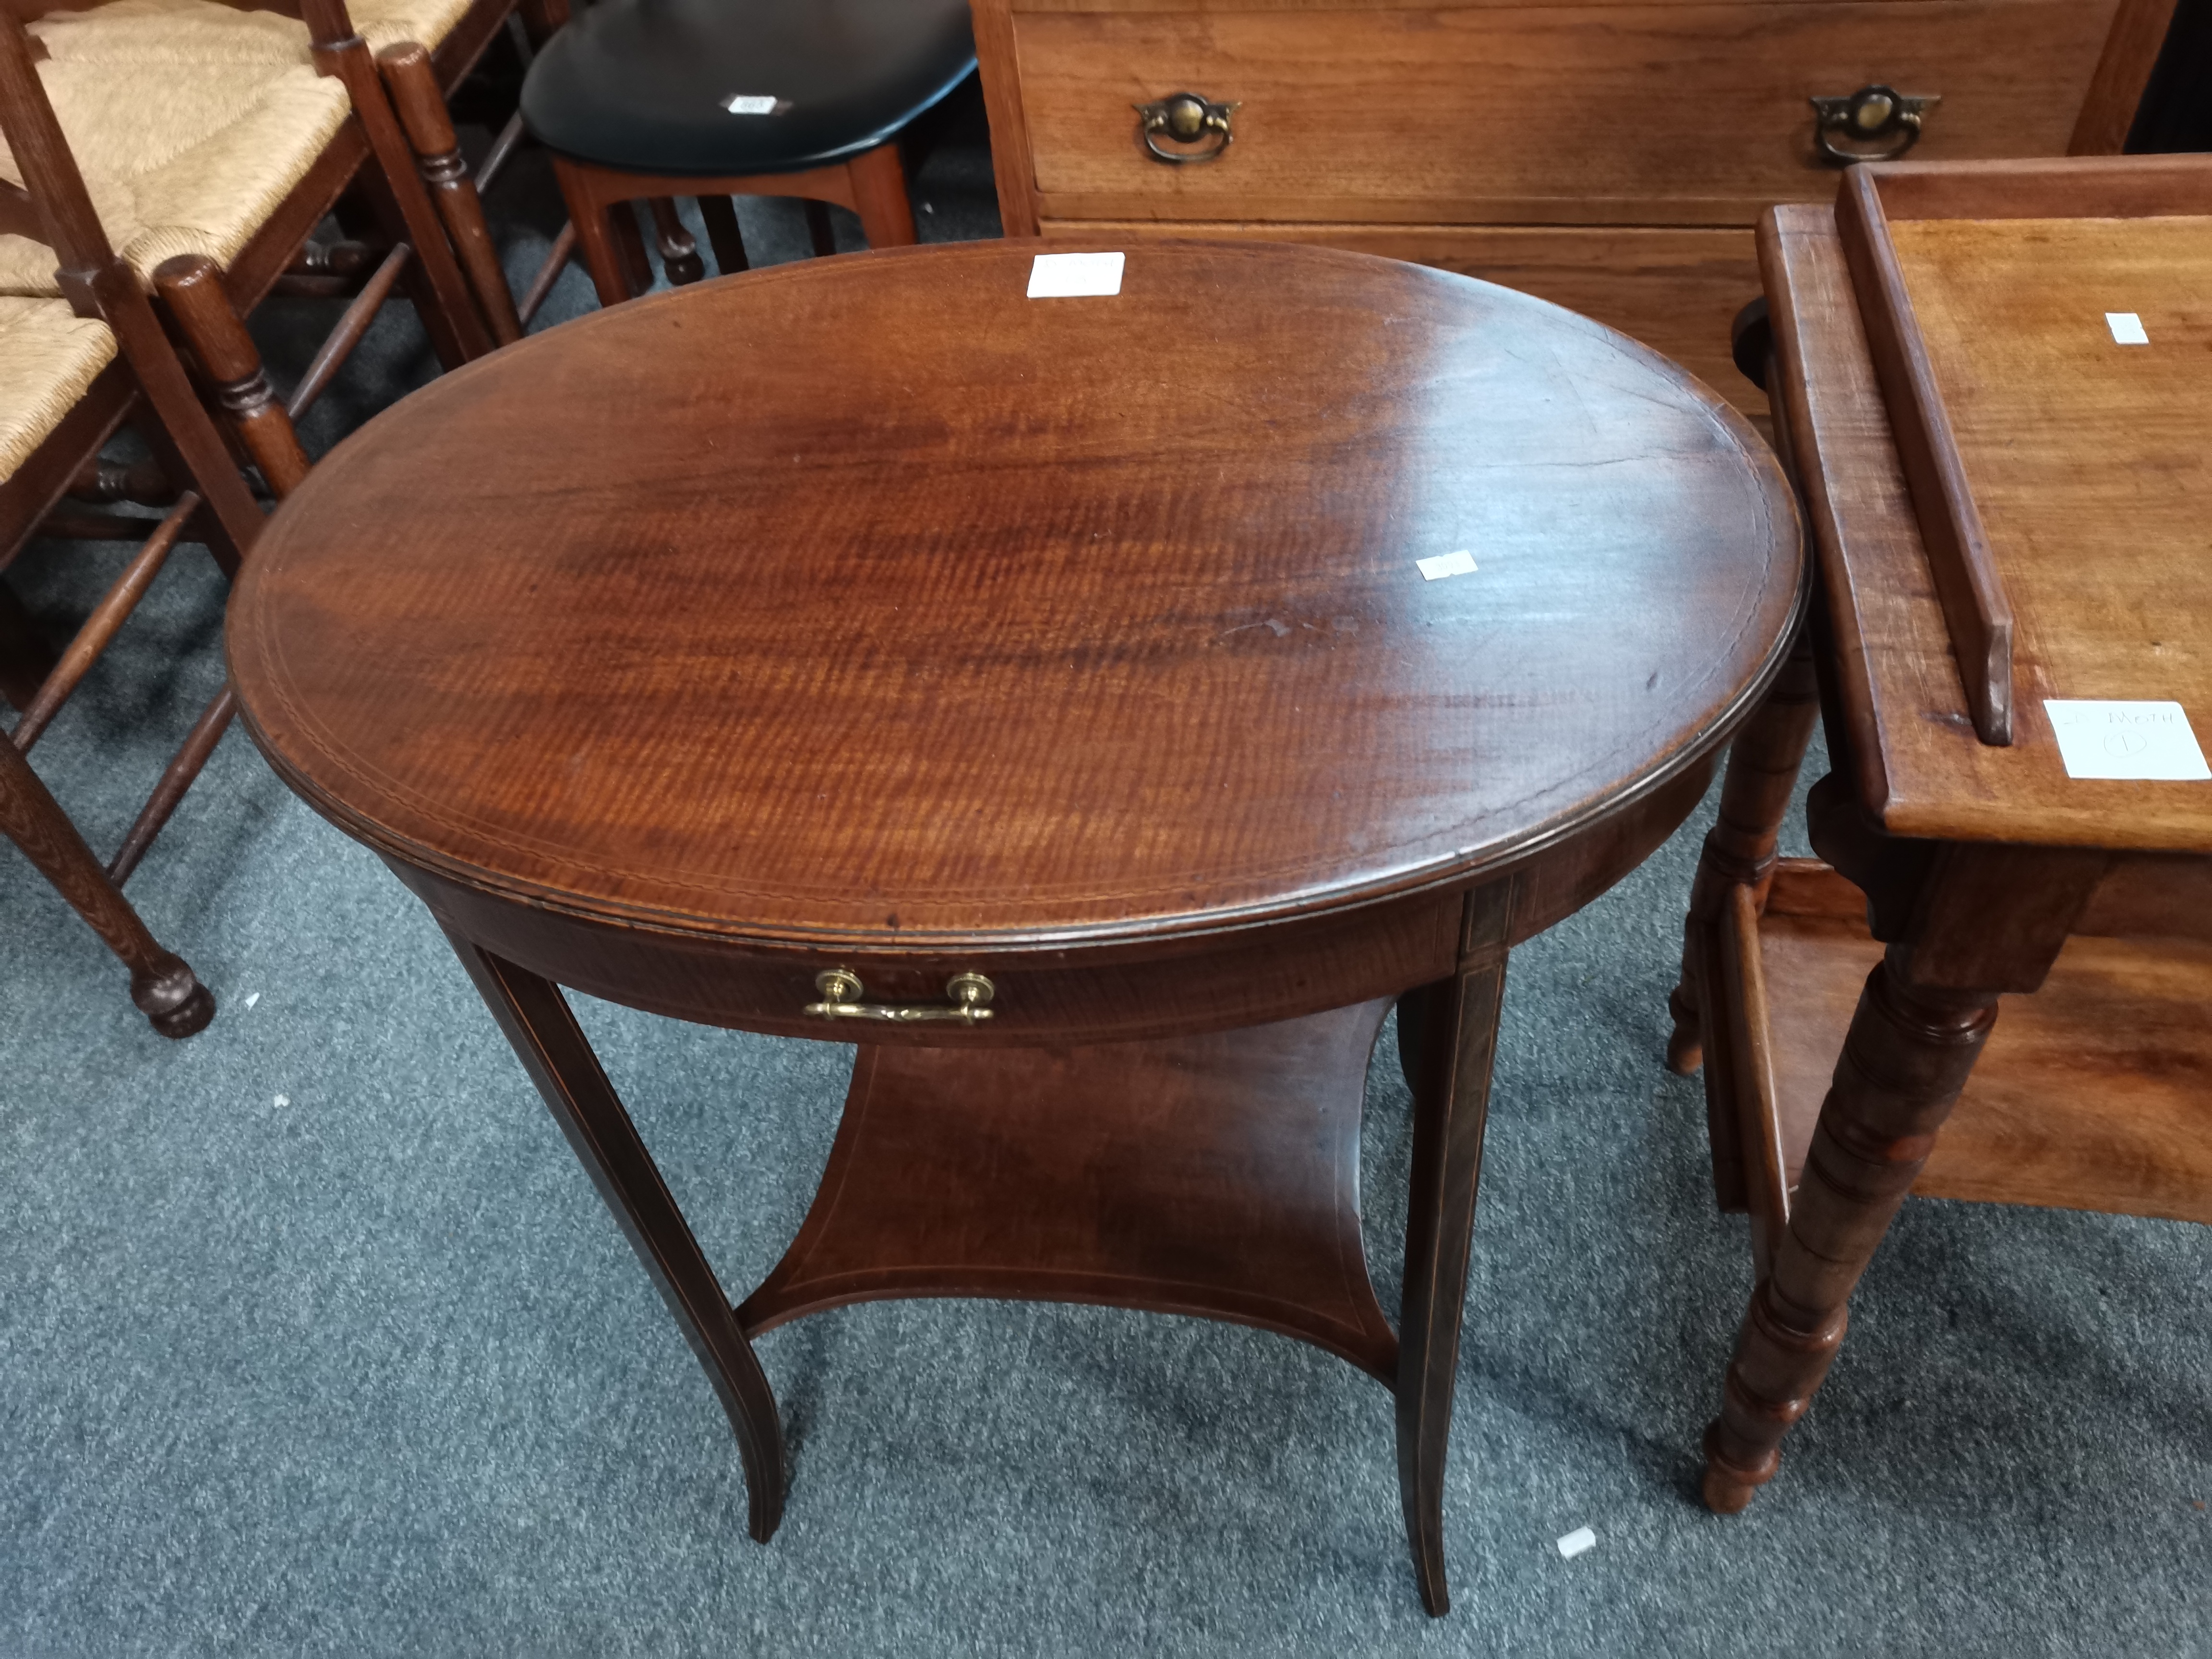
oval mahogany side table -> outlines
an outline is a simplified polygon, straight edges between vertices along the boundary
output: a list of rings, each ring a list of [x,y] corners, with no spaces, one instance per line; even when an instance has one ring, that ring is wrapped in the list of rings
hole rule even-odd
[[[1160,242],[1131,250],[1115,295],[1028,299],[1034,244],[981,243],[786,265],[617,307],[510,348],[412,395],[343,444],[278,510],[231,601],[230,669],[250,732],[291,787],[380,855],[436,916],[695,1347],[737,1431],[758,1540],[778,1523],[785,1476],[775,1403],[747,1339],[786,1320],[870,1297],[957,1295],[1086,1301],[1244,1322],[1318,1344],[1395,1389],[1404,1514],[1425,1604],[1445,1610],[1441,1489],[1492,1055],[1508,950],[1597,896],[1650,853],[1700,799],[1719,747],[1778,672],[1802,604],[1801,532],[1785,480],[1743,420],[1681,371],[1617,334],[1538,301],[1446,273],[1321,249]],[[561,986],[684,1020],[861,1045],[829,1166],[799,1235],[764,1283],[732,1306],[571,1015]],[[1358,1227],[1358,1130],[1369,1053],[1398,998],[1401,1053],[1418,1103],[1403,1301],[1395,1334],[1370,1286]]]

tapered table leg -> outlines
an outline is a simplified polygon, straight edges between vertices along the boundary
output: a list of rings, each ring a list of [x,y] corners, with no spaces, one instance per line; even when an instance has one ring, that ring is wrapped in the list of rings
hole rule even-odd
[[[31,766],[4,733],[0,733],[0,831],[4,831],[130,970],[131,999],[159,1034],[177,1039],[204,1030],[215,1015],[215,999],[185,962],[161,946],[100,863]]]
[[[1419,1054],[1396,1389],[1396,1435],[1401,1500],[1418,1588],[1429,1613],[1440,1618],[1450,1606],[1443,1548],[1443,1480],[1488,1097],[1510,942],[1512,884],[1509,881],[1476,890],[1467,899],[1457,975],[1410,994],[1399,1005],[1402,1031],[1410,1009]]]
[[[750,1531],[756,1540],[767,1543],[781,1520],[784,1490],[784,1448],[773,1393],[723,1291],[557,985],[488,952],[449,927],[448,939],[694,1349],[717,1392],[738,1438],[748,1482]]]

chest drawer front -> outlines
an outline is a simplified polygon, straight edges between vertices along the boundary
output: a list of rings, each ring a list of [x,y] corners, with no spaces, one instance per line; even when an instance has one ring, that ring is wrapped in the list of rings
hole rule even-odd
[[[2064,153],[2112,19],[2112,0],[1837,0],[1828,3],[1269,12],[1016,13],[1015,45],[1040,212],[1044,217],[1750,224],[1771,203],[1832,198],[1838,168],[1820,157],[1809,100],[1883,82],[1907,95],[1939,95],[1914,155],[1932,160]],[[1146,154],[1133,106],[1183,92],[1235,105],[1230,146],[1212,162],[1170,167]]]

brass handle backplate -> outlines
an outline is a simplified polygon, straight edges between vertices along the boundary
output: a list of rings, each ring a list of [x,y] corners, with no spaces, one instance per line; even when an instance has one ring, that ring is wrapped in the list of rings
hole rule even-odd
[[[1877,82],[1844,97],[1813,97],[1809,100],[1816,113],[1815,134],[1823,156],[1838,164],[1897,159],[1912,149],[1921,135],[1923,116],[1942,100],[1939,94],[1907,95]],[[1838,137],[1871,148],[1850,149],[1838,141]]]
[[[1210,161],[1218,157],[1229,146],[1232,138],[1231,118],[1241,102],[1216,103],[1194,93],[1178,92],[1156,102],[1132,106],[1139,116],[1139,136],[1151,155],[1164,164],[1182,165]],[[1177,144],[1207,146],[1200,149],[1175,149],[1163,148],[1160,139],[1164,137]]]
[[[970,1024],[993,1018],[993,1011],[987,1006],[994,995],[994,987],[986,976],[972,972],[957,973],[946,982],[945,994],[950,1001],[946,1005],[863,1003],[864,987],[857,975],[844,969],[832,969],[817,975],[815,985],[823,1000],[807,1004],[803,1010],[806,1014],[827,1019],[848,1018],[903,1023],[951,1020]]]

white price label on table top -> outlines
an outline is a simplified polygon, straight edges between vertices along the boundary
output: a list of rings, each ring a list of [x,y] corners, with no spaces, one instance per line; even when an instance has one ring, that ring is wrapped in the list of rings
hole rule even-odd
[[[2137,313],[2105,313],[2106,320],[2114,343],[2124,345],[2142,345],[2148,343],[2148,336]]]
[[[2180,703],[2168,701],[2045,700],[2043,706],[2053,726],[2066,772],[2075,779],[2197,781],[2212,779],[2212,775]]]
[[[1027,290],[1028,298],[1102,296],[1119,295],[1126,256],[1117,252],[1035,255]]]

